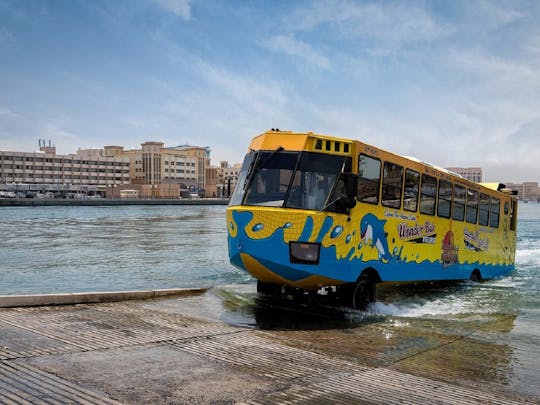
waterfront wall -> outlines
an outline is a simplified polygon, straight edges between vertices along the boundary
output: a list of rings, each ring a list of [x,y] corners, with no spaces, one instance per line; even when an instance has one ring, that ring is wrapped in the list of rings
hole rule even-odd
[[[209,199],[0,199],[0,207],[5,206],[110,206],[133,205],[228,205],[228,199],[213,198]]]

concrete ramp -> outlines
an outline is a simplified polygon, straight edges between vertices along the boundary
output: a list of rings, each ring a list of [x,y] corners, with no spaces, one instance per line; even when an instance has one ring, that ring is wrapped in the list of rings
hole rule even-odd
[[[300,344],[296,340],[303,336],[331,343],[352,335],[342,330],[330,330],[322,332],[298,331],[265,331],[249,326],[238,326],[187,315],[183,309],[202,303],[198,298],[177,297],[140,301],[41,307],[0,308],[0,403],[11,404],[62,403],[99,404],[191,403],[310,404],[315,403],[436,404],[501,404],[538,403],[538,398],[518,394],[503,386],[492,385],[484,386],[449,376],[421,376],[396,369],[400,361],[395,357],[379,366],[364,360],[366,353],[357,356],[347,355],[347,346],[342,351],[326,350],[324,345]]]

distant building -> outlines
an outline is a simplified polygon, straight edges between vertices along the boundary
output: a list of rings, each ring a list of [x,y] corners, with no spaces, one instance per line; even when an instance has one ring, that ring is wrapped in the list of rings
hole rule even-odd
[[[197,159],[197,179],[198,189],[202,192],[204,192],[206,188],[206,167],[210,165],[210,157],[211,149],[207,146],[203,147],[187,145],[181,145],[173,147],[169,147],[166,149],[180,152],[189,157]]]
[[[217,186],[218,178],[218,168],[214,166],[207,166],[205,170],[206,170],[205,179],[205,185],[206,197],[211,197],[213,198],[218,197],[218,190]]]
[[[0,184],[16,184],[39,185],[41,190],[65,191],[78,190],[91,186],[93,190],[104,190],[107,185],[116,184],[129,184],[129,159],[121,156],[105,156],[97,152],[90,153],[89,150],[79,150],[76,154],[62,155],[57,155],[55,146],[45,145],[45,141],[40,140],[39,145],[41,151],[31,152],[0,151]]]
[[[131,183],[135,185],[141,185],[140,189],[142,197],[176,198],[183,193],[187,195],[195,193],[204,196],[213,196],[206,191],[206,169],[210,161],[210,148],[185,145],[167,148],[163,142],[149,141],[141,144],[141,149],[124,150],[123,146],[104,146],[104,152],[105,156],[122,156],[130,159],[130,173]]]
[[[214,197],[218,195],[218,168],[210,166],[210,148],[186,145],[166,147],[163,142],[148,141],[142,144],[140,149],[125,150],[123,146],[113,145],[106,146],[102,149],[79,149],[76,154],[56,155],[56,147],[40,139],[39,144],[40,152],[18,152],[0,151],[0,185],[5,185],[1,189],[14,188],[6,184],[44,185],[41,189],[45,191],[57,191],[71,189],[97,190],[109,197],[116,198],[130,194],[128,191],[136,190],[140,198],[177,198],[181,196],[193,198],[195,196]],[[18,186],[17,190],[31,189]]]
[[[241,163],[237,163],[231,166],[229,165],[228,161],[221,161],[218,170],[217,186],[218,196],[221,197],[230,197],[234,190],[236,186],[238,180],[238,176],[242,165]]]
[[[456,167],[449,167],[445,169],[455,173],[456,173],[469,180],[477,183],[481,183],[482,181],[482,169],[479,167],[466,168]]]
[[[509,182],[505,183],[506,187],[517,190],[518,194],[518,198],[522,200],[536,200],[540,199],[540,190],[538,182],[534,182],[512,183]]]
[[[39,150],[42,152],[49,154],[56,154],[56,148],[55,146],[51,144],[51,140],[49,138],[48,146],[45,139],[40,139],[38,140],[39,146]]]

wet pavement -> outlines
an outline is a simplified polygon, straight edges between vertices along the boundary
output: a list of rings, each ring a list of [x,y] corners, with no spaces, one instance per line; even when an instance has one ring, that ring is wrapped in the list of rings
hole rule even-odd
[[[258,296],[253,285],[218,287],[194,296],[108,303],[25,308],[0,308],[0,403],[348,403],[480,403],[485,404],[540,403],[540,397],[534,376],[525,382],[516,382],[514,370],[516,359],[511,346],[500,337],[513,327],[514,316],[506,314],[442,318],[385,316],[329,306],[323,302],[305,306],[286,300],[277,300]]]

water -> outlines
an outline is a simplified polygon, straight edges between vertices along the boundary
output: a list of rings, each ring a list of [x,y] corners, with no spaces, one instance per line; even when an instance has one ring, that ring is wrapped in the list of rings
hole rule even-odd
[[[247,282],[249,277],[231,266],[228,262],[224,206],[118,206],[114,207],[1,207],[0,212],[0,227],[3,236],[0,242],[0,294],[21,294],[171,288],[196,286],[208,287],[221,283]]]
[[[229,265],[226,241],[225,206],[122,206],[114,207],[0,207],[0,294],[18,294],[218,286],[217,291],[228,291],[225,296],[217,297],[218,292],[205,297],[213,308],[207,316],[218,316],[222,319],[253,326],[281,330],[320,330],[336,327],[327,320],[337,317],[334,311],[326,318],[317,313],[314,321],[304,314],[296,317],[287,311],[279,316],[272,306],[269,314],[264,315],[265,307],[258,304],[251,277]],[[401,348],[415,354],[396,364],[405,371],[428,376],[435,370],[460,378],[484,384],[501,384],[513,391],[540,398],[540,299],[539,293],[540,251],[540,203],[520,204],[516,271],[508,277],[476,284],[465,282],[455,285],[428,290],[408,289],[380,290],[379,301],[366,312],[345,311],[340,314],[346,321],[350,336],[361,340],[368,332],[382,340],[375,340],[379,354],[373,365],[388,365],[377,361],[387,360],[392,365],[395,348]],[[192,311],[206,312],[204,305]],[[438,353],[430,358],[421,353]],[[445,352],[447,342],[453,342]]]

